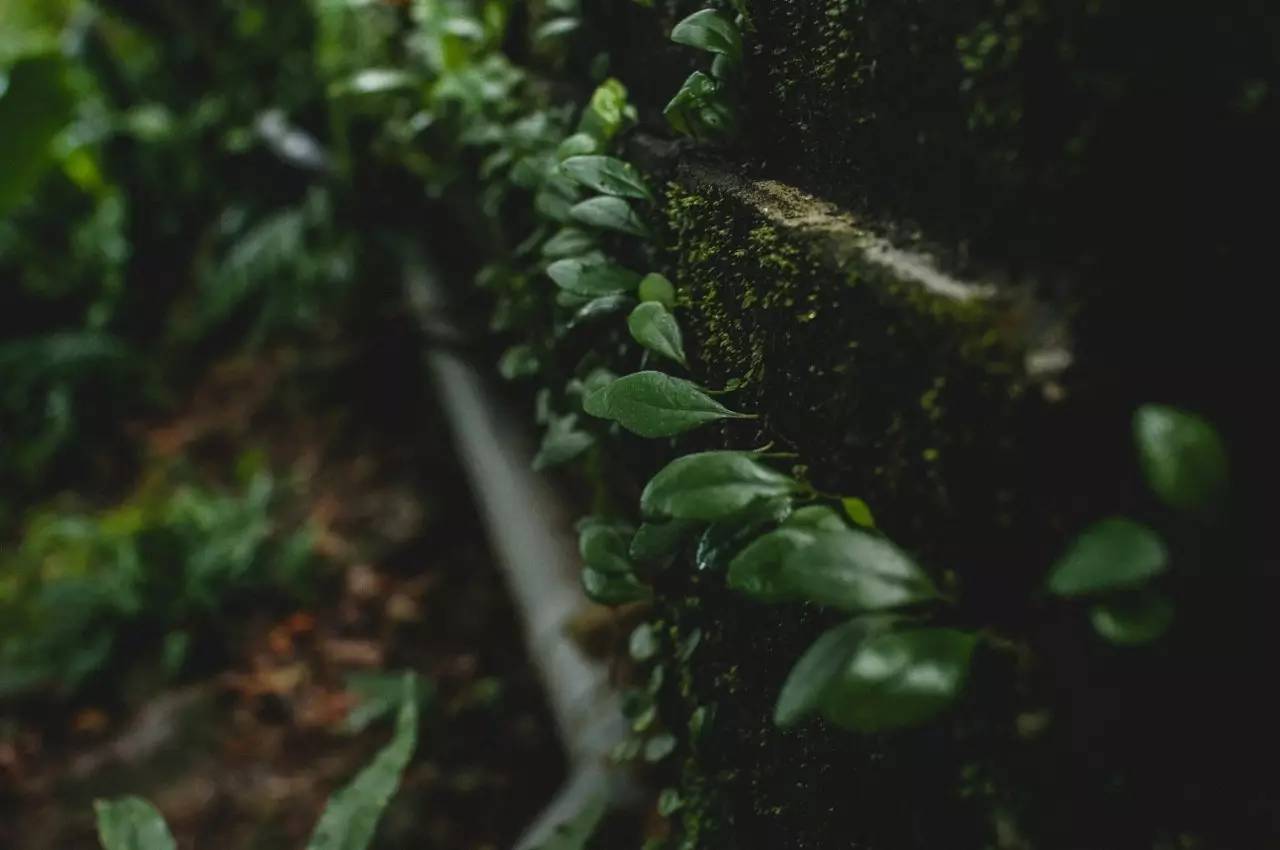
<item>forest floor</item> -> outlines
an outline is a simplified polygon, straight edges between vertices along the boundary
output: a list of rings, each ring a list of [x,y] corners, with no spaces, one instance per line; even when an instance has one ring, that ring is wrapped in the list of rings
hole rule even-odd
[[[69,701],[50,699],[0,709],[0,847],[15,850],[77,850],[95,847],[92,800],[134,794],[149,798],[166,815],[182,850],[302,848],[328,796],[361,768],[390,734],[385,720],[352,732],[353,682],[380,672],[413,671],[421,676],[428,692],[418,753],[379,831],[377,847],[425,850],[494,850],[508,846],[554,791],[565,769],[552,724],[523,651],[516,620],[420,369],[414,339],[391,334],[379,340],[317,351],[279,349],[220,361],[167,421],[137,426],[148,464],[163,465],[179,457],[212,481],[224,480],[244,452],[256,452],[286,486],[271,521],[309,528],[317,560],[314,597],[304,603],[267,594],[238,602],[213,635],[201,635],[192,659],[176,679],[136,668]]]

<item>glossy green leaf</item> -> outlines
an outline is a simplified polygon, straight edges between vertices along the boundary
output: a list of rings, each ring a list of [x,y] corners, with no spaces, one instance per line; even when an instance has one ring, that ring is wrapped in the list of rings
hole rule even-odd
[[[599,828],[607,811],[606,800],[602,795],[591,800],[570,820],[556,827],[551,836],[543,842],[537,845],[533,850],[586,850],[593,836]]]
[[[850,611],[882,610],[938,598],[937,589],[926,573],[902,550],[885,539],[861,530],[846,529],[841,531],[814,532],[814,540],[802,549],[788,554],[783,564],[782,581],[789,590],[805,600]]]
[[[343,80],[335,82],[331,87],[331,94],[336,97],[370,95],[415,88],[421,83],[415,75],[401,69],[389,68],[369,68],[360,71]]]
[[[743,548],[730,562],[727,577],[728,586],[763,602],[780,602],[795,598],[795,592],[783,581],[783,566],[789,556],[813,544],[815,538],[814,529],[787,525],[762,535]]]
[[[589,599],[604,605],[615,606],[648,599],[649,591],[634,575],[607,573],[588,567],[582,570],[581,577],[583,589]]]
[[[595,436],[577,428],[577,415],[571,414],[567,416],[553,418],[549,422],[539,449],[532,463],[533,469],[541,471],[565,463],[579,456],[595,443]]]
[[[631,559],[639,561],[653,561],[674,555],[682,545],[701,524],[695,521],[674,519],[663,522],[648,522],[641,525],[632,539],[629,551]]]
[[[664,115],[673,129],[677,132],[698,139],[714,139],[726,136],[734,130],[736,123],[736,116],[722,84],[700,71],[695,71],[686,81],[664,109]]]
[[[1119,595],[1095,604],[1090,611],[1090,619],[1097,633],[1109,642],[1123,646],[1135,646],[1149,643],[1161,637],[1172,624],[1175,612],[1173,602],[1163,594],[1153,593],[1139,593]]]
[[[670,733],[660,733],[648,739],[645,743],[643,754],[645,761],[649,763],[657,763],[669,756],[675,750],[677,743],[676,739]]]
[[[1149,486],[1162,501],[1177,510],[1203,515],[1212,515],[1220,509],[1227,490],[1228,476],[1228,462],[1225,444],[1215,428],[1200,416],[1170,407],[1158,405],[1144,405],[1135,413],[1133,427],[1140,458]]]
[[[176,844],[161,814],[149,802],[137,797],[127,797],[111,801],[99,800],[94,803],[99,839],[103,850],[175,850]]]
[[[561,228],[544,243],[541,249],[542,256],[551,260],[579,257],[584,254],[598,248],[598,241],[595,235],[588,231],[575,227],[570,226]]]
[[[784,526],[806,529],[834,531],[842,531],[846,529],[847,525],[837,512],[825,505],[808,505],[795,510],[784,522]]]
[[[631,534],[631,530],[620,524],[609,522],[595,522],[582,525],[579,532],[579,552],[586,566],[599,572],[614,575],[624,575],[632,572],[632,566],[628,557]]]
[[[624,376],[584,398],[584,411],[590,415],[615,421],[639,436],[651,438],[674,436],[711,421],[732,418],[750,418],[726,408],[709,396],[694,383],[654,371],[646,371]]]
[[[681,44],[723,55],[736,64],[742,60],[743,48],[740,34],[736,25],[731,19],[716,10],[704,9],[689,16],[678,23],[672,30],[671,40]]]
[[[33,192],[51,161],[51,146],[57,134],[72,120],[75,100],[67,81],[67,65],[58,54],[44,54],[20,59],[7,70],[7,84],[0,88],[0,217],[25,199]]]
[[[668,516],[681,519],[711,521],[733,514],[756,500],[787,496],[798,489],[798,484],[791,478],[763,465],[748,453],[728,451],[715,451],[686,455],[671,462],[649,481],[641,496],[641,510],[647,517]]]
[[[700,537],[695,552],[695,566],[698,570],[723,569],[742,547],[755,538],[765,529],[785,520],[791,512],[791,498],[785,497],[755,500],[741,510],[715,521],[708,526]]]
[[[646,183],[637,170],[627,162],[612,157],[599,155],[583,155],[567,158],[560,164],[564,173],[585,187],[606,195],[645,200],[652,200],[652,195]]]
[[[1132,587],[1141,584],[1162,573],[1166,568],[1168,555],[1165,544],[1155,532],[1143,525],[1127,518],[1120,517],[1099,521],[1079,534],[1053,567],[1048,580],[1049,590],[1060,596],[1082,596]]]
[[[579,131],[594,137],[601,145],[601,150],[621,131],[636,121],[636,109],[628,103],[628,95],[625,87],[618,79],[610,78],[600,84],[593,94],[581,120]]]
[[[645,302],[638,305],[632,312],[628,319],[628,328],[633,338],[647,349],[677,362],[687,368],[688,364],[684,350],[682,336],[678,323],[662,304],[655,302]]]
[[[546,270],[549,277],[561,288],[581,296],[592,298],[605,295],[634,292],[640,280],[640,274],[613,263],[579,258],[566,258],[551,263]]]
[[[779,694],[774,713],[774,723],[780,727],[792,726],[819,709],[824,695],[833,682],[849,665],[861,644],[873,628],[884,622],[883,618],[860,617],[837,626],[822,634],[799,659],[792,668]]]
[[[602,195],[583,200],[570,208],[569,215],[572,220],[584,225],[641,237],[649,237],[649,230],[624,198]]]
[[[363,850],[370,845],[382,814],[396,790],[417,745],[418,707],[413,676],[407,673],[402,683],[402,697],[393,738],[351,782],[332,796],[307,844],[307,850]]]
[[[599,296],[593,299],[579,308],[570,322],[568,327],[574,327],[597,319],[604,316],[608,316],[631,309],[636,304],[635,299],[628,295],[621,294]]]
[[[676,295],[675,288],[667,278],[660,274],[650,272],[641,279],[638,289],[638,296],[642,302],[653,302],[660,303],[669,310],[674,310],[676,301]]]
[[[978,636],[972,633],[946,628],[923,628],[870,635],[859,644],[854,654],[821,694],[821,712],[833,723],[861,732],[877,732],[918,725],[947,708],[963,689]]]

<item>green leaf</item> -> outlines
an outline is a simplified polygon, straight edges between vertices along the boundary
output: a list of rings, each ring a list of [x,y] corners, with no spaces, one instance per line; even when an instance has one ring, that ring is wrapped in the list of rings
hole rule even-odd
[[[875,528],[875,520],[869,507],[864,500],[854,497],[846,497],[841,500],[842,506],[846,514],[855,524],[867,528]]]
[[[638,289],[638,295],[641,301],[660,303],[669,310],[673,310],[676,302],[676,295],[675,288],[667,278],[660,274],[650,272],[641,279]]]
[[[611,77],[600,84],[593,94],[580,123],[580,131],[590,135],[600,142],[602,150],[619,132],[636,121],[636,109],[628,103],[627,90],[621,82]]]
[[[418,705],[413,674],[406,674],[402,683],[402,696],[393,738],[351,782],[332,796],[307,844],[307,850],[364,850],[372,841],[379,819],[397,788],[416,747],[418,726]]]
[[[1120,517],[1101,521],[1087,528],[1074,539],[1065,554],[1056,562],[1049,576],[1049,589],[1058,596],[1076,597],[1132,587],[1143,583],[1160,574],[1167,568],[1167,550],[1161,538],[1148,527],[1127,518]]]
[[[567,416],[553,418],[549,422],[538,452],[532,463],[534,469],[540,471],[565,463],[580,455],[595,443],[594,436],[577,428],[577,415],[571,414]]]
[[[72,120],[75,100],[67,80],[67,69],[64,60],[55,53],[21,58],[8,69],[7,85],[0,86],[0,217],[27,198],[35,189],[52,159],[50,150],[55,137]]]
[[[644,662],[654,657],[658,650],[658,643],[652,626],[647,623],[642,623],[634,629],[629,639],[629,654],[632,659],[638,662]]]
[[[651,438],[674,436],[711,421],[730,418],[752,418],[728,409],[710,397],[694,383],[654,371],[645,371],[624,376],[584,398],[584,411],[590,415],[615,421],[639,436]]]
[[[697,139],[714,139],[726,136],[735,129],[736,117],[722,84],[700,71],[694,71],[664,109],[664,115],[674,130]]]
[[[652,194],[639,172],[628,163],[612,157],[599,155],[583,155],[567,158],[561,164],[562,171],[583,186],[606,195],[645,200],[652,200]]]
[[[623,311],[636,305],[635,299],[628,295],[622,294],[600,296],[590,301],[578,309],[569,323],[569,327],[575,327],[586,322],[592,321],[603,316],[610,315]]]
[[[676,519],[663,522],[643,523],[632,539],[629,551],[630,557],[637,561],[655,561],[675,554],[681,545],[701,523],[693,521]]]
[[[609,522],[593,522],[583,524],[579,533],[579,552],[586,566],[598,572],[613,575],[625,575],[632,573],[632,565],[628,556],[631,534],[630,529],[617,523]]]
[[[600,150],[599,144],[593,135],[579,132],[572,135],[563,140],[558,146],[556,152],[557,159],[561,161],[576,156],[593,154]]]
[[[560,37],[573,32],[581,27],[581,20],[576,17],[563,16],[551,19],[537,28],[533,34],[533,40],[540,41]]]
[[[847,529],[837,532],[815,532],[811,543],[802,549],[789,553],[783,564],[781,581],[799,598],[849,611],[882,610],[938,598],[937,589],[926,573],[902,550],[885,539],[860,530]]]
[[[553,260],[557,259],[578,257],[597,248],[599,244],[594,234],[579,228],[570,226],[562,228],[543,244],[541,251],[542,256]]]
[[[1133,422],[1134,433],[1143,469],[1149,486],[1161,500],[1174,509],[1203,516],[1212,515],[1218,511],[1226,494],[1228,481],[1228,462],[1225,444],[1214,427],[1204,419],[1192,413],[1161,405],[1145,405],[1136,411]]]
[[[634,292],[640,280],[639,274],[616,264],[580,258],[566,258],[550,264],[546,270],[549,277],[561,288],[579,295],[592,298],[605,295]]]
[[[532,850],[586,850],[590,841],[602,822],[607,809],[605,800],[603,796],[595,798],[586,804],[582,810],[570,820],[557,827],[552,836]]]
[[[789,495],[798,489],[798,484],[791,478],[761,464],[746,452],[714,451],[688,455],[675,459],[654,476],[646,486],[641,497],[642,512],[647,516],[668,516],[680,519],[711,521],[733,514],[756,500]]]
[[[944,710],[962,690],[977,640],[974,633],[942,628],[923,628],[868,636],[820,696],[822,714],[835,724],[863,732],[876,732],[917,725]]]
[[[682,336],[678,323],[662,304],[655,302],[646,302],[638,305],[633,311],[628,319],[628,328],[633,338],[647,349],[677,362],[687,368],[688,364],[683,345]]]
[[[1122,646],[1135,646],[1149,643],[1159,638],[1168,630],[1174,618],[1174,604],[1167,596],[1157,593],[1122,594],[1095,604],[1090,610],[1090,619],[1098,634],[1111,643]]]
[[[111,801],[99,800],[94,803],[99,837],[103,850],[175,850],[176,844],[161,814],[149,802],[137,797],[127,797]]]
[[[786,519],[791,512],[791,498],[785,497],[758,499],[737,512],[717,520],[710,524],[701,536],[695,554],[695,565],[698,570],[720,569],[725,567],[730,559],[746,544],[758,535],[764,527],[774,525]]]
[[[675,750],[677,743],[676,739],[670,733],[660,733],[648,739],[645,743],[643,754],[644,760],[649,763],[656,763],[661,761],[671,754]]]
[[[727,577],[728,586],[763,602],[780,602],[792,599],[796,596],[791,587],[783,581],[783,565],[790,555],[813,544],[815,536],[813,529],[788,525],[762,535],[744,548],[730,562]]]
[[[572,220],[585,225],[647,238],[650,234],[647,227],[624,198],[601,195],[582,201],[571,207],[568,214]]]
[[[331,84],[330,93],[333,97],[368,95],[415,88],[421,83],[415,75],[401,69],[389,68],[369,68],[356,72],[347,78]]]
[[[680,22],[672,29],[671,40],[677,43],[723,55],[736,64],[741,62],[743,51],[741,36],[733,21],[716,10],[705,9],[691,15]]]
[[[537,373],[540,367],[538,358],[531,347],[527,345],[519,345],[509,348],[500,358],[498,366],[499,372],[506,380],[513,380],[531,376]]]
[[[792,726],[819,708],[824,695],[835,680],[848,666],[862,642],[872,630],[888,622],[885,618],[859,617],[828,630],[815,641],[793,666],[779,694],[774,713],[774,723],[780,727]]]
[[[805,529],[833,531],[843,531],[848,527],[843,519],[830,507],[823,505],[810,505],[796,509],[784,522],[784,526]]]
[[[649,599],[649,589],[639,582],[634,575],[607,573],[589,567],[582,569],[581,578],[584,591],[591,600],[604,605],[614,606]]]
[[[348,714],[343,724],[344,730],[350,733],[362,732],[378,721],[396,712],[403,702],[406,676],[412,680],[413,696],[420,710],[433,695],[432,683],[414,673],[357,672],[348,675],[345,680],[345,690],[358,697],[359,701]]]

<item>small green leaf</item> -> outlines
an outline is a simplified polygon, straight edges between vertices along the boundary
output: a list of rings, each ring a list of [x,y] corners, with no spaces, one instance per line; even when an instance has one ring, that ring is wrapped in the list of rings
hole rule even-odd
[[[600,84],[593,94],[580,122],[580,131],[591,135],[601,143],[601,149],[620,132],[636,120],[636,109],[628,103],[627,90],[621,82],[611,77]]]
[[[569,210],[569,217],[578,223],[593,227],[646,238],[650,235],[647,227],[624,198],[602,195],[579,202]]]
[[[688,455],[675,459],[654,476],[646,486],[641,497],[642,512],[647,516],[668,516],[681,519],[713,521],[737,512],[756,500],[785,496],[795,492],[799,485],[791,478],[764,466],[747,453],[728,451],[714,451]]]
[[[586,566],[599,572],[614,575],[626,575],[633,571],[628,556],[631,534],[630,529],[618,523],[608,522],[592,522],[582,524],[579,534],[579,552]]]
[[[669,817],[680,809],[683,805],[683,800],[677,788],[663,788],[659,795],[657,803],[657,811],[660,817]]]
[[[833,723],[861,732],[876,732],[917,725],[944,710],[962,690],[978,636],[968,632],[941,628],[923,628],[869,636],[861,642],[853,656],[821,694],[821,712]]]
[[[727,577],[728,586],[763,602],[780,602],[792,599],[796,596],[791,587],[784,582],[782,572],[785,561],[792,553],[812,545],[815,536],[813,528],[793,527],[788,525],[762,535],[744,548],[730,562]]]
[[[581,258],[566,258],[551,263],[546,270],[549,277],[561,288],[577,295],[592,298],[607,295],[634,292],[640,279],[639,274],[616,264]]]
[[[938,591],[926,573],[903,551],[885,539],[860,530],[847,529],[837,532],[814,532],[811,544],[789,554],[783,564],[782,581],[789,591],[806,600],[850,611],[882,610],[938,598]]]
[[[581,20],[576,17],[563,16],[554,18],[539,26],[533,33],[533,40],[538,41],[552,39],[563,36],[578,30],[581,26]]]
[[[845,497],[840,501],[846,514],[855,524],[867,528],[875,528],[875,520],[869,507],[864,500],[854,497]]]
[[[645,302],[638,305],[632,312],[628,320],[628,328],[633,338],[647,349],[677,362],[687,368],[688,364],[683,345],[682,336],[678,323],[662,304],[655,302]]]
[[[412,680],[413,698],[421,709],[435,692],[430,682],[415,673],[355,672],[345,678],[345,690],[359,698],[359,702],[351,709],[343,723],[344,730],[350,733],[363,732],[376,722],[396,712],[405,698],[404,687],[406,676]]]
[[[674,436],[711,421],[730,418],[751,418],[726,408],[691,382],[654,371],[646,371],[624,376],[584,398],[584,411],[590,415],[615,421],[639,436],[651,438]]]
[[[413,89],[420,85],[419,79],[413,74],[403,70],[394,68],[368,68],[357,72],[349,77],[331,84],[330,91],[331,96],[342,97],[378,94],[400,90]]]
[[[1056,562],[1049,576],[1049,589],[1057,595],[1071,597],[1088,595],[1131,587],[1142,584],[1166,570],[1167,551],[1163,541],[1154,531],[1130,519],[1120,517],[1101,521],[1087,528],[1075,538],[1064,555]]]
[[[1159,638],[1168,630],[1174,618],[1174,605],[1168,597],[1157,593],[1139,593],[1120,595],[1095,604],[1090,610],[1091,621],[1098,634],[1111,643],[1122,646],[1135,646],[1149,643]]]
[[[562,161],[574,156],[593,154],[600,150],[599,143],[591,134],[579,132],[572,135],[563,140],[557,147],[556,155],[558,160]]]
[[[576,311],[568,326],[573,327],[627,310],[635,305],[635,299],[628,295],[622,294],[600,296],[591,300]]]
[[[884,622],[884,618],[860,617],[830,629],[818,638],[793,666],[779,694],[774,713],[774,723],[780,727],[791,727],[821,706],[823,696],[837,676],[847,667],[872,627]]]
[[[656,763],[663,760],[675,750],[677,743],[675,737],[668,733],[660,733],[646,740],[643,753],[644,760],[649,763]]]
[[[1214,515],[1220,508],[1227,491],[1228,467],[1226,447],[1216,429],[1202,417],[1170,407],[1158,405],[1144,405],[1134,414],[1133,429],[1143,469],[1150,487],[1161,500],[1174,509],[1203,516]]]
[[[539,359],[530,346],[526,345],[517,345],[509,349],[502,355],[498,365],[499,372],[506,380],[514,380],[536,374],[540,368]]]
[[[655,561],[675,554],[679,547],[701,523],[693,521],[676,519],[663,522],[644,523],[640,526],[632,540],[629,552],[631,559],[639,561]]]
[[[629,640],[629,653],[632,659],[638,662],[647,661],[656,655],[658,648],[657,640],[651,625],[647,623],[642,623],[633,630]]]
[[[539,450],[534,459],[532,465],[535,470],[541,471],[567,462],[580,455],[595,443],[594,436],[577,428],[577,415],[571,414],[567,416],[550,419]]]
[[[797,509],[784,521],[783,526],[806,529],[833,531],[843,531],[848,527],[843,519],[830,507],[823,505],[809,505]]]
[[[732,132],[736,124],[735,114],[721,83],[700,71],[694,71],[664,109],[664,115],[674,130],[697,139],[713,139],[723,137]]]
[[[675,288],[667,278],[657,273],[649,273],[643,277],[639,284],[638,295],[642,302],[656,302],[661,304],[669,310],[674,310],[676,301],[676,295]]]
[[[413,674],[405,674],[402,687],[402,697],[393,738],[351,782],[332,796],[307,844],[307,850],[364,850],[372,841],[380,817],[394,794],[417,745],[418,705]]]
[[[705,9],[691,15],[680,22],[672,29],[671,41],[696,48],[723,55],[736,64],[742,60],[743,48],[740,33],[733,21],[716,10]]]
[[[99,800],[94,803],[99,837],[103,850],[175,850],[176,844],[161,814],[149,802],[137,797],[127,797],[111,801]]]
[[[580,184],[597,192],[607,195],[644,200],[652,200],[652,194],[639,172],[627,162],[609,156],[593,155],[581,155],[565,159],[561,165],[562,171]]]
[[[589,567],[582,570],[581,578],[584,591],[591,600],[604,605],[613,606],[649,599],[649,590],[632,575],[606,573]]]
[[[541,249],[542,256],[551,260],[578,257],[598,248],[598,243],[594,234],[580,228],[570,226],[561,228],[544,243]]]

